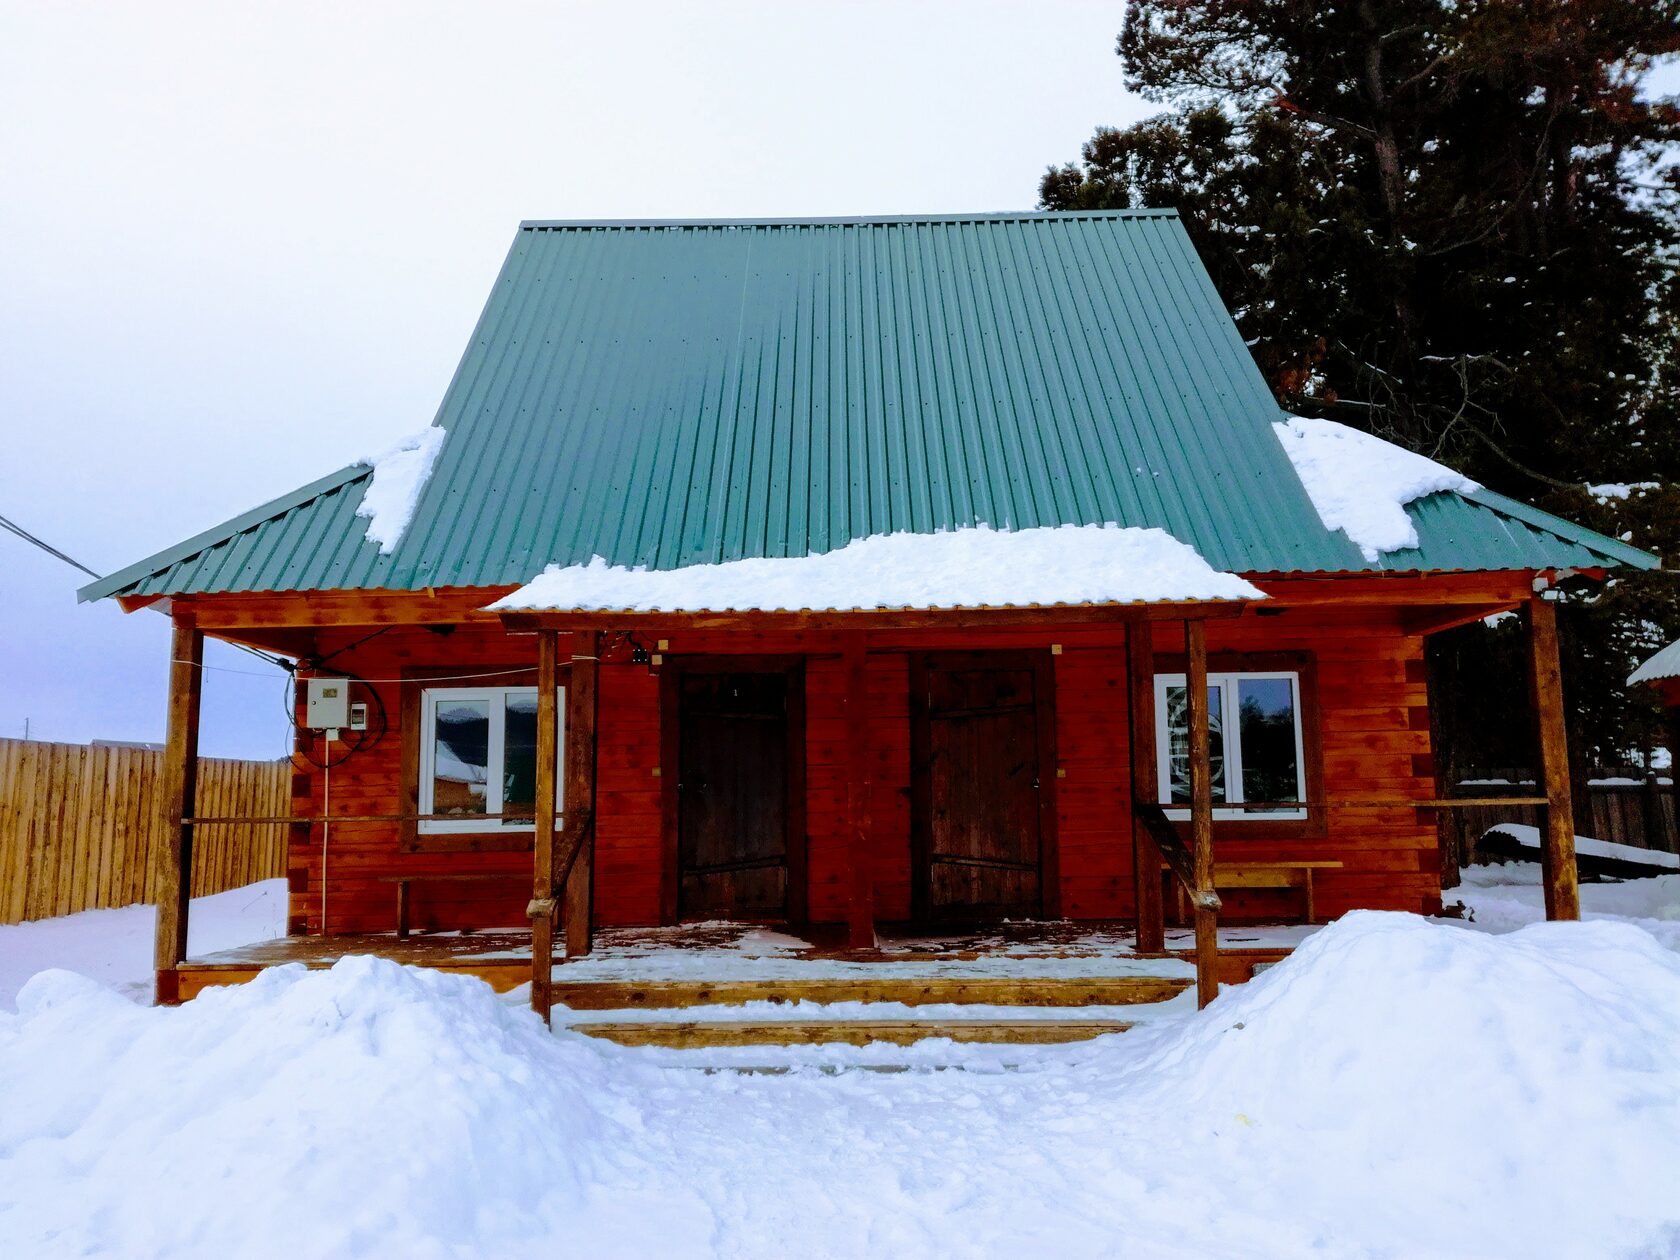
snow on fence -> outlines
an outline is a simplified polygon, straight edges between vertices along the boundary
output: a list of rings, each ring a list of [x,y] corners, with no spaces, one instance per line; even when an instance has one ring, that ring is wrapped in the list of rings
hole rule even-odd
[[[154,847],[163,843],[162,752],[146,748],[94,746],[0,738],[0,925],[150,901],[154,898]],[[285,874],[285,825],[205,827],[193,853],[192,893],[202,896]],[[286,762],[203,759],[199,771],[198,811],[215,816],[276,816],[288,813],[290,770]]]

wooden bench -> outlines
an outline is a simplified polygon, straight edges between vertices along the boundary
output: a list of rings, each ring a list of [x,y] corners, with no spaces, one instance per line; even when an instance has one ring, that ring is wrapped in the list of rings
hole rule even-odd
[[[1313,878],[1315,870],[1342,868],[1343,862],[1331,860],[1287,860],[1218,862],[1214,866],[1214,887],[1216,891],[1231,889],[1281,889],[1300,888],[1304,894],[1306,923],[1316,923]],[[1186,923],[1185,892],[1181,884],[1172,880],[1176,892],[1178,923]],[[1170,876],[1168,868],[1163,864],[1163,878]]]
[[[473,882],[500,881],[518,884],[526,888],[531,887],[532,875],[521,872],[472,872],[468,873],[436,873],[381,876],[379,881],[396,884],[397,937],[405,940],[409,935],[410,886],[417,882]]]

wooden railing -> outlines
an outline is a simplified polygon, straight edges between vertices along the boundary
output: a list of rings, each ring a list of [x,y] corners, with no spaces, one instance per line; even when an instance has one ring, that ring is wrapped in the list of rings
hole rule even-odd
[[[1213,887],[1199,888],[1195,880],[1193,856],[1167,817],[1162,806],[1156,803],[1139,801],[1134,804],[1135,812],[1160,851],[1163,861],[1184,889],[1192,905],[1196,908],[1217,911],[1222,908],[1222,903]]]
[[[1195,858],[1167,817],[1161,805],[1154,801],[1134,801],[1134,813],[1159,852],[1166,867],[1183,889],[1196,913],[1196,938],[1195,961],[1199,1005],[1205,1006],[1217,992],[1217,915],[1223,905],[1213,885],[1211,862],[1204,862],[1207,872],[1205,879],[1198,879]]]

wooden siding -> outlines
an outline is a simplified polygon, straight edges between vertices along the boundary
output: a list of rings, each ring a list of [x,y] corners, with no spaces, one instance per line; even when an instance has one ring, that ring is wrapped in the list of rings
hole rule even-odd
[[[164,819],[161,792],[162,752],[154,750],[0,739],[0,925],[155,900],[153,851],[162,841]],[[191,892],[202,896],[285,874],[285,827],[275,825],[204,828],[194,848]],[[198,789],[199,809],[204,816],[275,816],[286,814],[289,769],[284,762],[207,759],[202,763]]]
[[[909,650],[1060,649],[1054,656],[1061,913],[1079,919],[1124,918],[1134,914],[1124,631],[1086,626],[959,633],[909,631],[872,635],[868,671],[873,876],[877,919],[900,922],[911,915]],[[1209,653],[1307,652],[1316,660],[1325,778],[1308,792],[1335,801],[1427,799],[1434,795],[1420,637],[1404,633],[1398,608],[1295,608],[1282,615],[1209,623]],[[598,926],[659,922],[665,866],[659,679],[645,667],[612,660],[610,653],[601,666],[594,908]],[[1219,862],[1330,858],[1345,865],[1319,873],[1316,888],[1321,917],[1358,907],[1429,910],[1439,906],[1436,828],[1428,815],[1410,808],[1357,809],[1330,807],[1320,835],[1269,821],[1262,839],[1233,822],[1216,826],[1215,850]],[[843,922],[847,907],[844,672],[833,635],[682,630],[670,633],[669,654],[806,654],[807,901],[813,922]],[[330,840],[328,926],[335,932],[389,930],[394,924],[393,874],[480,871],[530,872],[529,851],[403,852],[393,824],[337,824]],[[535,640],[476,622],[446,635],[402,625],[333,659],[333,664],[369,680],[397,680],[405,669],[474,671],[535,666]],[[510,881],[415,884],[412,913],[419,929],[521,925],[529,889]],[[398,809],[401,785],[400,682],[375,681],[394,726],[381,744],[332,772],[333,813],[384,813]],[[320,931],[320,828],[297,828],[291,852],[293,931]],[[1226,919],[1300,916],[1299,897],[1287,891],[1244,890],[1228,895]],[[314,813],[323,806],[323,776],[317,771],[297,779],[295,805]],[[367,635],[367,627],[320,630],[320,651],[330,653]],[[1155,649],[1161,657],[1183,652],[1176,622],[1155,627]]]

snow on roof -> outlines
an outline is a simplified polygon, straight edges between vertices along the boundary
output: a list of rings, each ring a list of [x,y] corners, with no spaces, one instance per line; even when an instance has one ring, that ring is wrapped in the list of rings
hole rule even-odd
[[[1406,505],[1427,495],[1444,491],[1467,493],[1480,489],[1479,484],[1424,456],[1336,422],[1290,416],[1273,427],[1327,530],[1341,529],[1359,548],[1367,561],[1375,562],[1381,553],[1419,547],[1416,526],[1405,510]]]
[[[373,467],[373,474],[356,514],[369,520],[364,537],[378,545],[382,554],[388,554],[394,550],[408,526],[446,435],[446,430],[434,425],[403,439],[382,453],[356,461]]]
[[[1628,678],[1629,685],[1654,682],[1672,678],[1680,678],[1680,639],[1659,651],[1653,656],[1638,667]]]
[[[496,611],[545,609],[685,612],[745,610],[779,611],[981,607],[1263,599],[1265,594],[1238,576],[1213,569],[1195,550],[1163,531],[1107,524],[1034,528],[1011,532],[983,526],[939,533],[879,535],[854,541],[834,551],[802,557],[756,558],[654,571],[613,566],[597,556],[584,566],[550,567],[524,587],[489,606]]]

